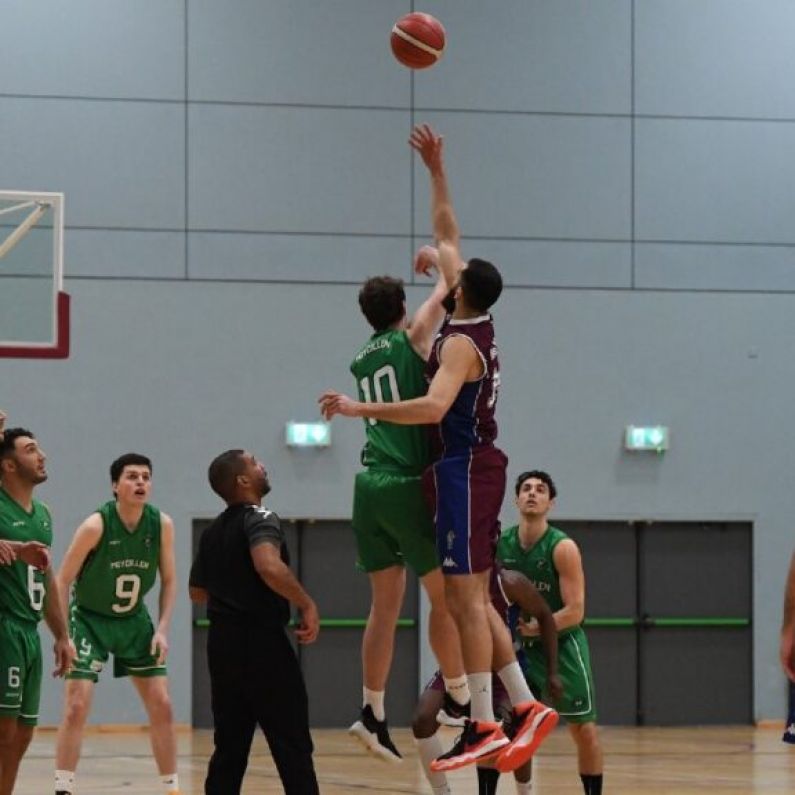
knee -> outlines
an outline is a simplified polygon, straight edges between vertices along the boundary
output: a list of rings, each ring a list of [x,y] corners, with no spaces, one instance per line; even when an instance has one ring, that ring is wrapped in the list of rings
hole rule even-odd
[[[88,710],[88,700],[83,693],[76,692],[70,694],[66,701],[64,713],[64,722],[68,727],[82,726],[86,719]]]
[[[413,716],[412,725],[412,732],[415,739],[419,740],[431,737],[435,734],[439,727],[435,714],[433,715],[425,711],[417,710]]]
[[[579,724],[574,731],[575,740],[578,746],[584,749],[595,750],[599,750],[599,739],[596,724],[590,721],[589,723]]]
[[[169,724],[173,722],[173,712],[172,703],[168,692],[158,692],[148,699],[147,708],[151,722],[159,724]]]

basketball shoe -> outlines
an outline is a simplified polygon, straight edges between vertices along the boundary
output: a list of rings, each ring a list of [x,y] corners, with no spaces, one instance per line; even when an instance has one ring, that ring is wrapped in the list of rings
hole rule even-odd
[[[442,772],[454,770],[479,761],[484,761],[494,756],[510,742],[497,722],[477,720],[466,720],[464,730],[450,750],[433,761],[430,766],[434,772]]]
[[[373,714],[372,708],[369,704],[361,709],[360,717],[348,730],[349,734],[355,737],[370,751],[382,760],[394,763],[402,762],[403,758],[393,743],[389,734],[386,720],[378,721]]]
[[[436,718],[440,724],[451,727],[464,727],[466,720],[470,718],[471,708],[471,701],[465,704],[461,704],[454,700],[449,693],[445,690],[443,704],[441,708],[438,712]]]
[[[526,701],[514,706],[511,723],[511,735],[510,744],[501,750],[495,761],[495,767],[502,773],[513,771],[529,760],[548,734],[554,729],[558,722],[559,716],[555,710],[538,701]]]

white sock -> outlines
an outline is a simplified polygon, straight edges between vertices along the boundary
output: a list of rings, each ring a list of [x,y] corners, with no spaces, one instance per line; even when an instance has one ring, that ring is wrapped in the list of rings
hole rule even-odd
[[[166,775],[162,775],[160,779],[163,790],[167,794],[175,791],[179,789],[178,777],[177,773]]]
[[[465,674],[455,678],[443,678],[446,690],[454,701],[460,705],[465,705],[469,702],[471,698],[468,681]]]
[[[73,793],[75,776],[75,771],[59,770],[55,770],[55,791],[63,791],[69,793]]]
[[[447,795],[450,791],[446,776],[443,772],[433,772],[430,768],[430,763],[443,753],[443,748],[437,732],[430,737],[426,738],[416,739],[418,750],[424,773],[432,789],[434,795]]]
[[[492,672],[468,673],[468,679],[471,696],[471,719],[495,722],[495,718],[493,710],[492,681]]]
[[[530,795],[532,786],[532,779],[526,782],[522,782],[515,779],[517,795]]]
[[[376,720],[381,721],[385,720],[385,710],[384,705],[385,691],[376,691],[363,687],[363,706],[370,705]]]
[[[536,700],[526,681],[520,665],[517,661],[514,661],[498,671],[498,675],[506,689],[512,705],[518,704],[522,702]]]

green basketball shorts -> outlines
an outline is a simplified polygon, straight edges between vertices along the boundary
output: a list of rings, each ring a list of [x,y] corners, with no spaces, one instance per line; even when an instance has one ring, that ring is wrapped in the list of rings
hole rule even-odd
[[[571,723],[582,723],[595,722],[597,718],[593,678],[591,668],[588,643],[585,633],[580,627],[559,638],[558,668],[564,691],[563,697],[554,704],[560,715]],[[546,682],[546,662],[542,645],[538,638],[525,639],[525,672],[528,683],[534,693],[543,693]]]
[[[0,614],[0,718],[15,718],[21,723],[33,726],[37,725],[42,679],[42,651],[36,623],[21,621],[7,615]]]
[[[409,476],[392,471],[376,470],[364,470],[355,476],[352,525],[356,537],[359,569],[372,573],[396,565],[409,565],[420,578],[439,566],[436,548],[435,531],[423,494],[420,476]]]
[[[96,683],[111,653],[114,657],[114,677],[133,676],[143,677],[162,676],[167,674],[166,665],[158,665],[156,656],[150,653],[154,627],[147,611],[144,607],[132,615],[118,618],[104,616],[73,605],[70,610],[70,633],[77,651],[77,656],[71,672],[66,677],[70,679],[87,679]]]

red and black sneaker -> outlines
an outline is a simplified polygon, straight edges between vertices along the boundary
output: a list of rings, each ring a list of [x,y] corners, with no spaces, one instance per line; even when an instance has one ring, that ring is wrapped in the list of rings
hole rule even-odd
[[[511,772],[519,767],[529,760],[546,737],[557,725],[560,716],[555,710],[538,701],[528,701],[514,706],[512,725],[512,738],[509,743],[499,754],[495,762],[495,767],[502,773]]]
[[[497,722],[474,720],[467,720],[464,726],[464,730],[450,750],[430,763],[431,770],[435,772],[442,772],[454,770],[480,761],[484,761],[494,756],[510,742]]]

